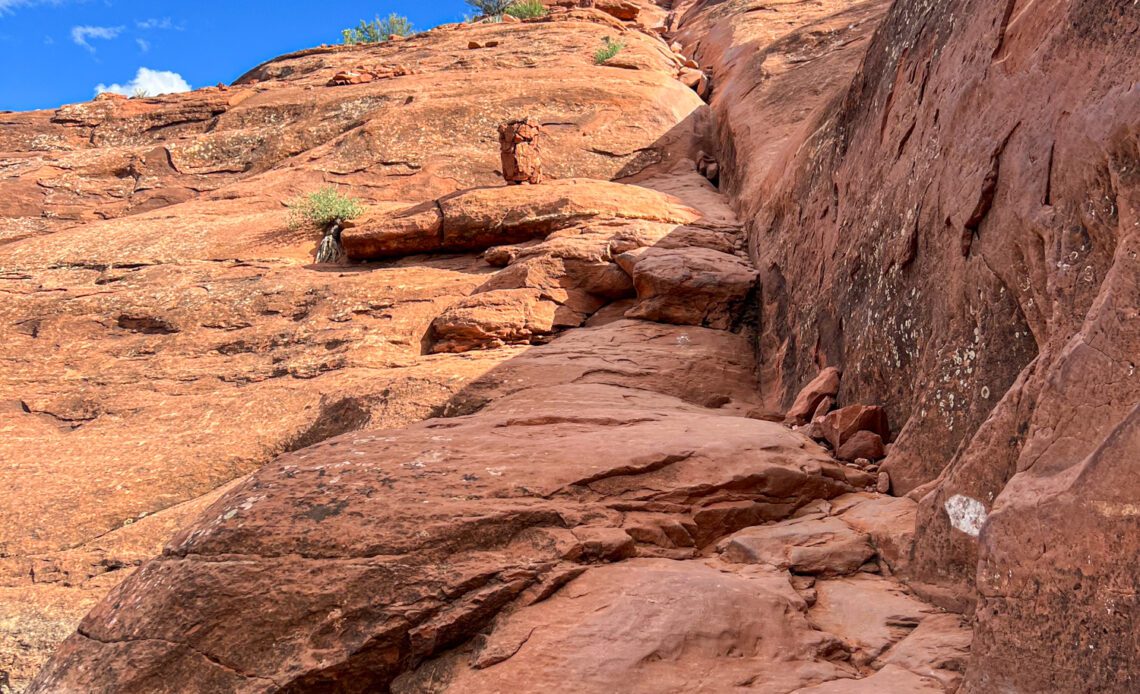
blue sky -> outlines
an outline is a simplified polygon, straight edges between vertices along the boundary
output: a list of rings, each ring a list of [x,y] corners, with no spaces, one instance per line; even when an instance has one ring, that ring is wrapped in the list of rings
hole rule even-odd
[[[50,108],[91,99],[98,85],[129,92],[141,84],[151,93],[228,83],[265,60],[292,51],[340,40],[340,30],[357,24],[359,20],[393,12],[408,16],[418,31],[443,23],[460,20],[471,11],[463,0],[392,0],[382,3],[347,0],[149,0],[0,0],[0,111]]]

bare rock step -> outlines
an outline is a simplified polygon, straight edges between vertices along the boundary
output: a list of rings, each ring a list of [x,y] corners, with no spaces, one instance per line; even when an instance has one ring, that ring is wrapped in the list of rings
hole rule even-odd
[[[880,663],[888,666],[897,665],[923,677],[937,680],[946,691],[957,691],[968,663],[973,634],[971,628],[961,616],[949,613],[930,616],[924,619],[915,630],[881,657]]]
[[[359,260],[386,258],[433,251],[468,251],[544,237],[554,231],[591,219],[637,219],[685,225],[699,218],[700,214],[671,196],[643,187],[590,179],[563,179],[542,184],[469,189],[434,201],[411,206],[396,212],[367,215],[347,225],[342,235],[343,246],[350,259]]]
[[[754,287],[758,274],[747,262],[736,256],[703,248],[691,248],[667,250],[652,248],[632,259],[632,275],[638,298],[638,304],[626,313],[628,317],[674,324],[693,325],[725,330],[731,328],[738,318],[746,299]]]
[[[821,656],[834,646],[833,639],[812,630],[804,616],[804,604],[781,572],[761,571],[733,573],[696,561],[681,562],[656,559],[637,559],[620,564],[589,569],[551,598],[499,618],[488,636],[429,662],[394,682],[393,691],[402,694],[427,690],[455,694],[490,694],[507,690],[524,694],[571,691],[588,694],[733,691],[742,681],[761,691],[787,691],[852,673]]]
[[[541,290],[520,288],[495,290],[474,294],[461,300],[446,310],[432,322],[429,336],[432,353],[455,353],[525,342],[554,333],[557,328],[579,326],[586,317],[547,298]]]
[[[447,414],[468,414],[504,396],[530,388],[572,383],[614,385],[662,393],[704,407],[714,397],[719,403],[718,412],[743,416],[761,404],[752,377],[755,367],[755,358],[746,338],[733,333],[690,326],[677,326],[625,319],[619,317],[603,327],[567,331],[548,344],[526,350],[470,384],[454,400]]]
[[[804,574],[835,576],[853,573],[877,554],[867,535],[854,530],[838,517],[798,519],[765,526],[747,528],[736,533],[719,545],[718,550],[726,561],[763,564]]]
[[[818,581],[815,585],[817,599],[808,614],[814,625],[841,638],[852,652],[852,662],[861,666],[869,664],[910,633],[927,617],[940,611],[909,594],[900,583],[883,577],[866,574],[858,574],[851,576]]]
[[[893,665],[889,665],[863,679],[838,679],[814,686],[795,690],[792,694],[943,694],[946,690],[937,680],[919,675],[909,670]]]
[[[869,493],[857,493],[840,497],[829,502],[831,513],[841,518],[848,525],[858,531],[869,535],[878,552],[880,560],[885,561],[891,570],[897,573],[903,573],[913,540],[918,505],[910,499],[892,497]]]

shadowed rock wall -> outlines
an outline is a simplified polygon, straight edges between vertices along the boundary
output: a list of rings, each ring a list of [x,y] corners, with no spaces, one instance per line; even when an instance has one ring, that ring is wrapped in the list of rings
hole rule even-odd
[[[815,23],[785,35],[750,29],[765,15],[805,12],[794,3],[772,3],[745,14],[745,3],[697,3],[681,22],[702,63],[712,63],[725,187],[737,194],[762,282],[761,350],[763,385],[786,403],[823,366],[844,370],[842,402],[883,402],[898,435],[886,464],[895,490],[921,499],[911,577],[941,602],[965,610],[979,600],[969,691],[1134,691],[1137,685],[1136,592],[1137,513],[1128,500],[1137,498],[1134,406],[1139,400],[1140,208],[1140,6],[1130,1],[898,0],[882,19],[850,88],[832,89],[826,74],[858,54],[859,17],[883,3],[814,3]]]

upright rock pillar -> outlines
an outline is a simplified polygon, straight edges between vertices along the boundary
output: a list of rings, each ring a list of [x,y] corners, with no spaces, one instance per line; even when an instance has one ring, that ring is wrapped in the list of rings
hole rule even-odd
[[[499,129],[503,176],[509,184],[540,184],[543,179],[540,151],[540,140],[544,132],[541,125],[527,117],[521,120],[510,121],[501,125]]]

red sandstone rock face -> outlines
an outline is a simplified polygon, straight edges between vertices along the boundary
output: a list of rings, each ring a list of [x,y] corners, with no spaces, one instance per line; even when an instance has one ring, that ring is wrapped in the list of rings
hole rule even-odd
[[[636,31],[622,39],[638,70],[604,70],[592,64],[594,45],[625,26],[608,14],[583,9],[534,24],[449,26],[391,45],[316,49],[269,61],[232,86],[146,99],[102,99],[49,112],[0,115],[0,335],[0,400],[16,403],[0,414],[0,480],[7,491],[0,505],[0,666],[20,687],[87,610],[210,501],[220,488],[280,455],[349,430],[403,425],[438,412],[466,384],[517,353],[510,348],[457,357],[426,355],[425,339],[435,319],[487,282],[496,270],[473,255],[389,260],[382,266],[310,267],[319,237],[287,228],[285,202],[330,182],[362,198],[371,218],[474,188],[503,186],[494,125],[520,116],[519,102],[539,121],[557,123],[543,142],[546,173],[558,179],[650,177],[696,155],[699,98],[675,79],[675,56],[661,40]],[[584,292],[632,293],[632,280],[601,256],[595,261],[574,260],[574,286],[549,292],[558,302],[580,308]],[[679,214],[643,220],[630,196],[640,192],[656,201],[668,195],[638,188],[610,210],[639,221],[624,236],[650,246],[693,219],[684,202],[665,206]],[[338,72],[375,73],[369,82],[339,84]],[[492,229],[480,236],[490,246],[518,241]],[[725,242],[730,250],[742,247],[738,226]],[[469,39],[499,46],[467,52]],[[556,188],[545,203],[558,210]]]
[[[1006,2],[901,0],[894,3],[868,46],[869,19],[886,5],[874,2],[818,3],[807,9],[778,3],[769,17],[746,12],[745,3],[686,4],[680,38],[714,74],[722,180],[750,221],[751,252],[761,272],[763,380],[786,401],[823,366],[839,366],[844,376],[839,402],[882,402],[900,433],[884,465],[895,490],[921,498],[912,580],[941,602],[968,611],[977,591],[979,637],[963,691],[1134,691],[1138,682],[1135,634],[1137,574],[1126,575],[1119,557],[1137,555],[1135,518],[1121,510],[1120,494],[1136,495],[1136,480],[1125,481],[1109,459],[1137,460],[1140,448],[1128,443],[1133,409],[1140,396],[1134,356],[1140,351],[1137,168],[1140,149],[1137,43],[1140,9],[1132,2]],[[811,34],[783,28],[777,20],[811,12],[818,21]],[[788,94],[801,94],[810,91],[787,110]],[[853,82],[843,71],[860,66]]]
[[[18,531],[0,550],[3,639],[45,652],[109,589],[32,685],[31,692],[269,691],[550,692],[573,682],[576,691],[938,692],[959,690],[977,636],[962,691],[1133,691],[1136,677],[1135,479],[1140,413],[1129,355],[1136,353],[1136,148],[1134,71],[1136,8],[1126,5],[897,1],[872,41],[885,1],[671,3],[588,2],[538,21],[446,27],[385,46],[309,50],[262,65],[231,87],[157,99],[102,99],[49,114],[3,114],[2,281],[16,287],[0,318],[15,330],[18,377],[0,383],[0,420],[16,503],[0,507]],[[285,231],[281,202],[330,179],[362,192],[369,211],[342,235],[352,266],[309,268],[315,239]],[[494,125],[516,117],[519,102],[543,125],[545,184],[504,188]],[[901,433],[884,467],[840,463],[804,435],[768,421],[800,390],[787,421],[812,421],[842,458],[875,458],[889,432],[880,401]],[[592,47],[620,31],[622,59],[593,67]],[[979,601],[974,625],[922,599],[968,612],[975,575]],[[676,46],[642,30],[665,22],[679,33]],[[725,330],[757,317],[759,360],[749,335]],[[758,272],[743,258],[743,218]],[[745,314],[759,275],[759,316]],[[1049,175],[1034,188],[1046,142]],[[881,496],[891,485],[915,499]]]

